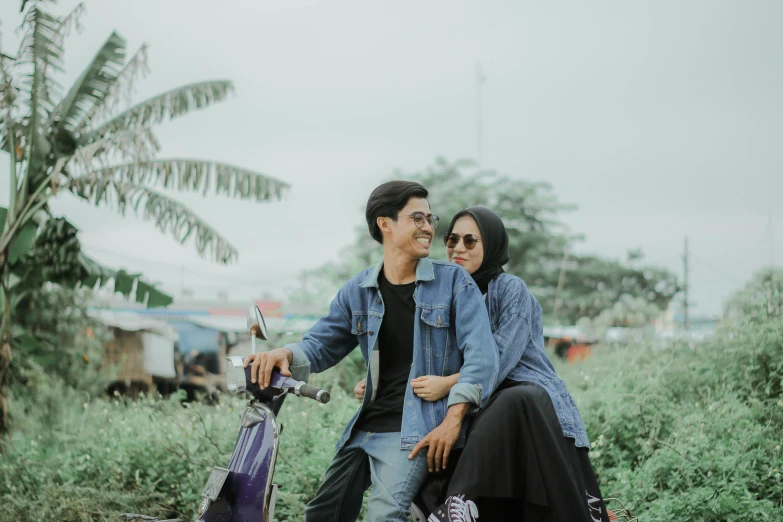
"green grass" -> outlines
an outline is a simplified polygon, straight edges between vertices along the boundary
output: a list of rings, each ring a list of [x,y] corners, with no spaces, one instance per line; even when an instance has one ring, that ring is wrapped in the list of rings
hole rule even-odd
[[[597,348],[588,360],[571,365],[556,363],[581,410],[592,442],[591,454],[604,496],[619,497],[643,521],[682,521],[697,522],[783,520],[783,395],[783,325],[779,318],[753,319],[723,330],[701,346]],[[243,401],[227,396],[219,406],[182,405],[178,399],[144,398],[136,402],[96,398],[50,378],[16,389],[12,404],[17,428],[0,453],[0,521],[81,520],[116,520],[117,513],[129,511],[164,517],[180,516],[187,520],[194,518],[201,490],[212,466],[227,464],[233,446]],[[284,425],[276,479],[281,486],[277,506],[277,520],[300,520],[305,502],[313,495],[333,454],[333,446],[358,404],[348,392],[356,375],[350,364],[319,377],[318,385],[332,389],[332,402],[325,406],[292,397],[287,399],[280,417]]]
[[[187,520],[195,518],[201,491],[212,467],[228,463],[237,434],[239,414],[246,402],[235,397],[225,397],[220,405],[182,404],[177,396],[168,399],[146,398],[137,401],[89,399],[66,386],[38,390],[36,395],[14,397],[15,410],[28,410],[0,455],[0,521],[68,520],[115,520],[119,512],[144,513],[162,518],[180,516]],[[282,485],[277,504],[277,520],[300,520],[304,504],[314,493],[333,454],[333,446],[358,404],[338,387],[334,387],[331,402],[325,406],[306,399],[288,397],[279,416],[284,425],[275,481]],[[47,398],[56,400],[60,407],[59,414],[52,419],[32,402],[44,402]]]

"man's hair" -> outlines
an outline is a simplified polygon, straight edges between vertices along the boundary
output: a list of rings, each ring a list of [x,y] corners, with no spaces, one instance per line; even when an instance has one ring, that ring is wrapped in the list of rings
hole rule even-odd
[[[427,188],[416,182],[399,180],[395,180],[380,185],[373,191],[368,200],[366,208],[366,219],[370,234],[378,242],[383,244],[383,236],[377,224],[377,217],[389,217],[396,221],[400,210],[405,207],[411,197],[426,199],[428,195]]]

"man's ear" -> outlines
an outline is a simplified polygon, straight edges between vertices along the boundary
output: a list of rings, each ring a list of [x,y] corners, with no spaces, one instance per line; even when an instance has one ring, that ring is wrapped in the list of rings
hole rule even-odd
[[[391,229],[389,222],[391,218],[385,217],[378,217],[376,220],[377,225],[382,234],[386,233],[390,233]]]

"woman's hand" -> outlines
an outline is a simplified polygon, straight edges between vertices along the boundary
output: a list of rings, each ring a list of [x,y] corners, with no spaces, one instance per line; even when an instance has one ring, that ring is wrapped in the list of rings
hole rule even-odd
[[[357,383],[354,389],[354,393],[356,400],[363,401],[365,393],[366,387],[366,379],[363,379]]]
[[[443,377],[429,375],[416,378],[411,381],[411,385],[415,394],[421,399],[432,402],[440,399],[448,395],[452,386],[457,383],[460,374],[456,374],[451,376]]]

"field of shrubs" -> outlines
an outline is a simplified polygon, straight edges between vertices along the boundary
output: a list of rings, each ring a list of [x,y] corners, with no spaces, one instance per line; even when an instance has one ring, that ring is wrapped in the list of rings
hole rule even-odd
[[[698,345],[596,347],[591,358],[574,364],[556,363],[582,411],[592,443],[591,453],[605,497],[619,497],[640,521],[682,521],[697,522],[783,520],[783,316],[758,306],[729,324],[724,324],[712,338]],[[231,453],[242,400],[225,395],[218,405],[181,402],[182,397],[144,397],[136,401],[115,397],[103,397],[51,375],[28,379],[25,386],[16,388],[12,403],[16,429],[0,453],[0,521],[49,521],[113,520],[118,513],[130,511],[193,520],[202,488],[212,466],[226,464]],[[276,509],[278,520],[300,520],[304,504],[314,492],[333,453],[333,445],[358,404],[349,392],[358,375],[355,361],[349,361],[317,378],[318,385],[331,388],[333,400],[325,406],[292,397],[287,400],[280,417],[285,426],[275,482],[282,484]]]

